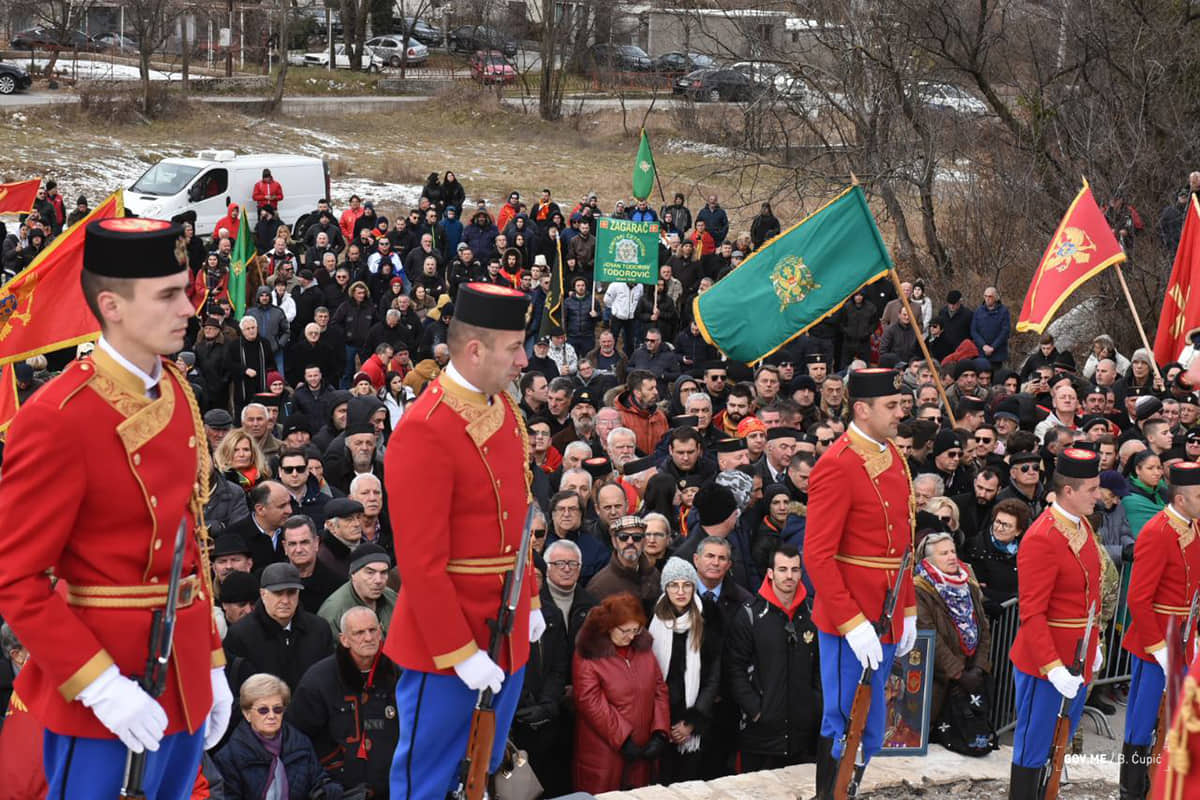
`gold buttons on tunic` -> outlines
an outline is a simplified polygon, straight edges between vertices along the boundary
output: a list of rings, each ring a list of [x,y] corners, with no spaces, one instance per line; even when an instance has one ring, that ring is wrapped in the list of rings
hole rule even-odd
[[[154,550],[157,551],[161,549],[162,545],[162,541],[163,540],[159,539],[154,541]]]
[[[505,548],[505,553],[511,552],[512,550],[513,549],[511,545],[507,545]]]
[[[507,511],[503,512],[502,513],[502,519],[506,521],[509,517],[509,515]]]
[[[188,444],[188,448],[195,448],[196,444],[196,438],[194,435],[189,437]]]
[[[495,479],[495,484],[497,488],[501,487],[501,483],[502,483],[500,478]]]
[[[86,371],[90,370],[90,365],[86,363],[81,363],[80,365],[80,369],[84,371]]]
[[[158,583],[158,577],[153,575],[150,579],[150,583]]]
[[[149,499],[150,499],[150,503],[155,509],[157,506],[157,497],[152,495]]]
[[[139,466],[141,462],[140,454],[135,453],[132,457],[132,462],[134,466]]]

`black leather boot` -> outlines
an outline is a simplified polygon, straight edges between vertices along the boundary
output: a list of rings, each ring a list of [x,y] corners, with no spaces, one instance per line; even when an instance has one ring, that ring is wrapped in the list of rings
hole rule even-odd
[[[837,763],[832,757],[833,739],[825,737],[821,737],[818,742],[816,765],[816,800],[833,800],[833,786],[837,770]]]
[[[1148,786],[1150,747],[1124,743],[1122,750],[1122,758],[1119,775],[1119,800],[1145,800],[1148,790]]]
[[[847,798],[851,799],[856,798],[866,767],[865,765],[855,765],[853,777],[848,787],[847,794]]]
[[[1035,768],[1023,767],[1014,763],[1011,767],[1010,779],[1009,800],[1041,800],[1043,791],[1042,780],[1043,768]]]

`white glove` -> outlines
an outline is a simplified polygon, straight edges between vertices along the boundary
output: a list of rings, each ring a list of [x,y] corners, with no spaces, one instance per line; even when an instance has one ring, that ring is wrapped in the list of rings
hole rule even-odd
[[[1093,676],[1100,671],[1104,663],[1104,656],[1102,647],[1098,644],[1095,657],[1093,663],[1092,668]]]
[[[115,665],[110,665],[104,672],[80,692],[77,698],[92,711],[101,723],[119,738],[130,751],[139,753],[145,750],[156,751],[167,727],[168,719],[163,708],[131,679],[122,676]]]
[[[226,730],[231,717],[233,700],[223,668],[218,667],[211,670],[210,674],[212,689],[213,703],[208,716],[206,730],[204,736],[204,749],[209,750],[219,742]]]
[[[530,611],[529,624],[529,642],[535,642],[539,641],[546,629],[546,625],[544,617],[540,609],[535,609]]]
[[[483,650],[479,650],[463,661],[453,666],[459,678],[473,691],[481,691],[487,687],[495,694],[499,693],[506,676],[502,669]]]
[[[1167,648],[1163,647],[1153,653],[1152,654],[1155,660],[1166,675],[1168,671],[1168,661]]]
[[[902,634],[896,649],[896,656],[902,657],[908,654],[913,648],[915,644],[917,636],[917,618],[915,615],[905,616]]]
[[[1068,699],[1074,699],[1084,682],[1083,677],[1072,675],[1064,666],[1057,666],[1050,670],[1047,678],[1061,695]]]
[[[872,624],[868,621],[864,621],[846,633],[845,638],[860,663],[864,668],[877,669],[882,661],[882,646]]]

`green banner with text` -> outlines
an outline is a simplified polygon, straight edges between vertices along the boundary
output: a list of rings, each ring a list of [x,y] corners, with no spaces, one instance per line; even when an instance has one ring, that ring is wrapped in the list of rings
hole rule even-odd
[[[615,218],[601,217],[597,222],[597,241],[595,259],[595,280],[601,282],[618,282],[654,284],[658,281],[659,231],[659,222],[635,222]]]

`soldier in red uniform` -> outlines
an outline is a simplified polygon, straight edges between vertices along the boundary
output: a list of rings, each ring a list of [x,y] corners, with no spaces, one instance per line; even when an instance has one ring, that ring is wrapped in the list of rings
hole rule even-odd
[[[1120,772],[1120,791],[1122,800],[1143,800],[1147,792],[1148,756],[1153,740],[1168,669],[1167,631],[1170,617],[1178,617],[1183,627],[1190,611],[1192,600],[1200,588],[1200,542],[1197,538],[1197,520],[1200,516],[1200,463],[1180,462],[1169,468],[1169,505],[1146,522],[1137,539],[1128,596],[1131,621],[1121,645],[1134,656]],[[1191,643],[1191,632],[1186,632],[1187,641],[1181,643],[1183,653]]]
[[[487,621],[495,618],[500,607],[503,575],[514,567],[527,508],[532,501],[526,428],[520,411],[505,390],[528,362],[522,345],[530,307],[528,298],[518,291],[490,284],[463,284],[447,338],[452,358],[444,371],[408,409],[391,437],[385,458],[386,483],[402,585],[383,652],[405,670],[395,690],[401,739],[391,767],[392,800],[442,800],[458,783],[457,767],[465,755],[472,712],[480,689],[494,690],[496,734],[489,772],[497,770],[520,693],[531,640],[536,642],[545,628],[530,561],[513,630],[495,663],[486,653],[491,634]]]
[[[165,355],[181,350],[192,307],[186,297],[188,274],[180,225],[148,219],[105,219],[88,224],[81,281],[84,295],[103,332],[91,356],[75,362],[22,406],[10,429],[0,495],[0,610],[31,655],[15,684],[21,702],[46,728],[43,759],[51,797],[113,799],[122,785],[127,750],[148,752],[144,790],[150,800],[176,800],[189,796],[203,749],[222,738],[233,703],[223,672],[224,658],[212,611],[212,594],[202,513],[208,494],[209,457],[199,409],[186,379]],[[153,610],[165,606],[176,529],[183,519],[188,532],[173,651],[164,693],[156,701],[131,678],[144,672]],[[66,584],[55,592],[47,572]]]
[[[885,722],[885,687],[893,657],[906,655],[916,642],[916,604],[911,572],[899,577],[898,601],[890,629],[880,636],[875,630],[888,590],[896,584],[903,555],[912,546],[914,502],[907,463],[891,441],[904,414],[900,404],[901,375],[892,369],[865,369],[852,372],[847,385],[853,420],[845,432],[819,459],[810,476],[805,565],[815,589],[813,620],[817,626],[824,705],[817,765],[818,798],[831,798],[837,763],[841,756],[846,725],[862,669],[868,666],[875,670],[871,686],[872,697],[862,741],[861,756],[850,791],[855,791],[867,762],[882,745]]]
[[[1056,499],[1026,531],[1018,555],[1020,625],[1010,655],[1014,670],[1017,715],[1010,783],[1010,800],[1038,800],[1042,797],[1043,773],[1049,759],[1056,719],[1063,698],[1073,701],[1069,709],[1072,736],[1082,714],[1087,684],[1103,662],[1097,621],[1084,654],[1082,674],[1076,675],[1065,666],[1073,663],[1091,608],[1099,618],[1102,554],[1085,516],[1093,511],[1098,495],[1099,456],[1091,451],[1071,447],[1058,456],[1052,486]]]
[[[1155,770],[1152,795],[1155,800],[1190,800],[1200,796],[1200,654],[1192,660],[1190,669],[1183,681],[1183,686],[1177,701],[1175,714],[1170,727],[1166,732],[1164,748]]]

